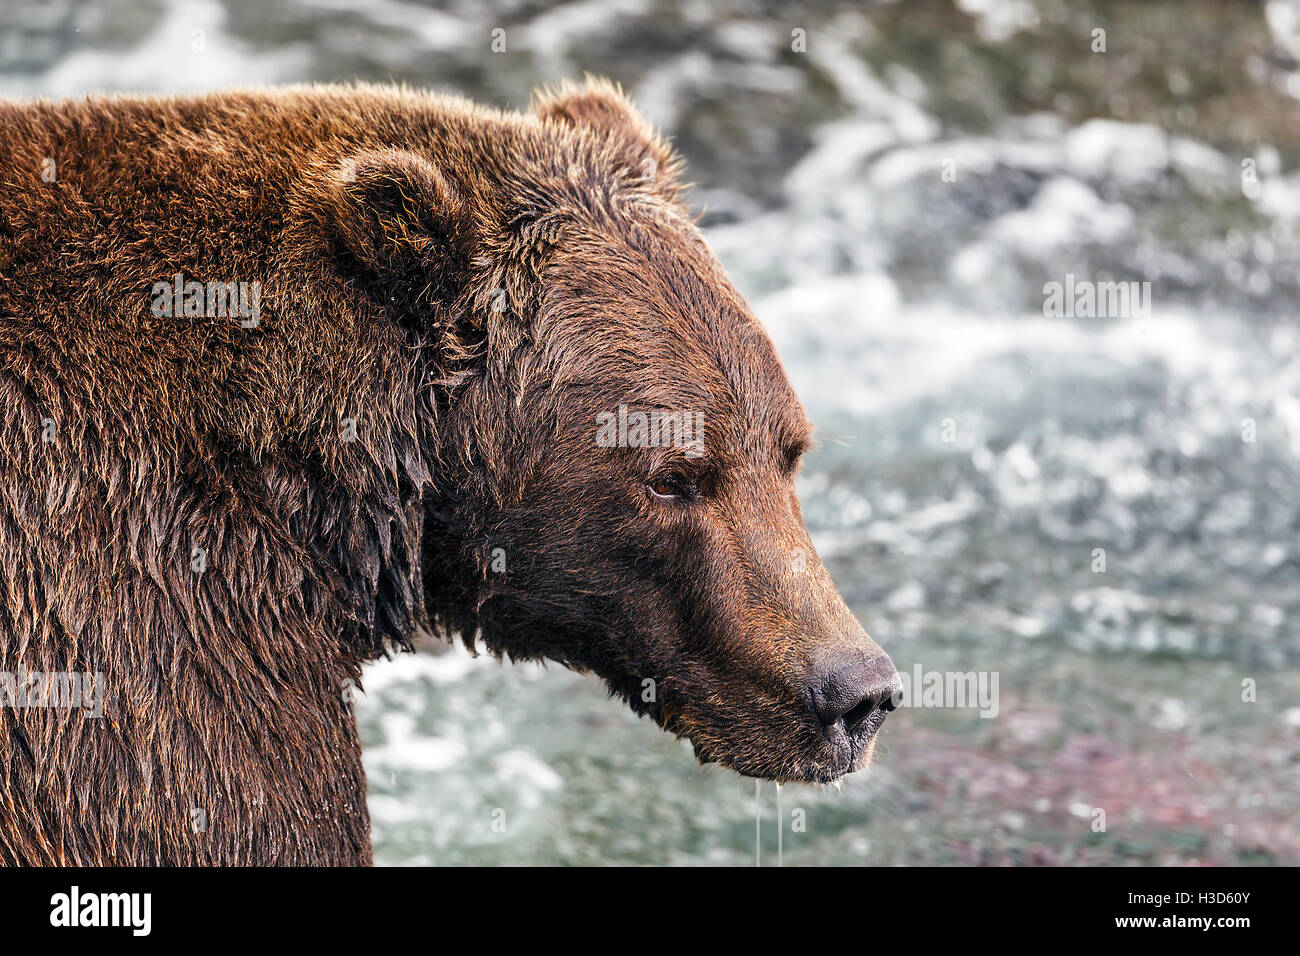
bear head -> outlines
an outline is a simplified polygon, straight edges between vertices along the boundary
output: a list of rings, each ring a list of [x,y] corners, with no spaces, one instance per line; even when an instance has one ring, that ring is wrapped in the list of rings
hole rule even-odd
[[[429,478],[420,495],[423,600],[435,628],[515,659],[548,659],[598,675],[635,710],[690,741],[701,761],[716,761],[748,776],[828,782],[865,764],[899,687],[895,667],[847,610],[805,531],[794,482],[812,430],[771,342],[714,258],[680,196],[679,159],[614,86],[591,81],[541,94],[528,116],[491,113],[431,129],[423,146],[365,149],[346,157],[325,223],[347,275],[409,333],[427,384],[417,405]]]

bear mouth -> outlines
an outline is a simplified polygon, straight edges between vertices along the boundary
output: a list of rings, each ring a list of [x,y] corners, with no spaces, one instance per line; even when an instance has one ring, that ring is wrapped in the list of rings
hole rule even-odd
[[[705,742],[685,729],[673,730],[679,736],[690,740],[697,762],[702,765],[715,763],[743,776],[786,783],[832,784],[851,773],[866,769],[874,759],[880,729],[887,714],[877,713],[866,719],[851,733],[821,730],[822,741],[805,754],[791,758],[773,757],[770,763],[747,747],[737,753],[723,744]],[[774,753],[780,752],[782,748],[776,747]]]

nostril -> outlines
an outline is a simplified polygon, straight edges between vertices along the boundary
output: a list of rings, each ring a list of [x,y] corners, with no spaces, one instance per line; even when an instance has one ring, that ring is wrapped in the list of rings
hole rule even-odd
[[[825,678],[813,686],[812,697],[815,711],[820,721],[828,728],[842,722],[846,732],[851,734],[878,712],[887,713],[895,709],[893,694],[897,681],[897,673],[888,657],[883,655],[871,661],[856,661],[838,666]]]
[[[865,698],[857,705],[844,714],[842,719],[846,730],[851,733],[859,724],[870,716],[880,706],[880,702],[870,696]]]

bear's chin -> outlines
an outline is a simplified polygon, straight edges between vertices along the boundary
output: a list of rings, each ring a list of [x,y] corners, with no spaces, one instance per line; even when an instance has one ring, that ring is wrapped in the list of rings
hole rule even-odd
[[[760,760],[754,760],[750,754],[739,760],[732,760],[726,753],[710,751],[692,739],[691,743],[697,762],[702,765],[717,764],[743,776],[758,779],[771,780],[779,784],[797,783],[812,784],[837,784],[850,773],[867,770],[874,759],[878,737],[873,735],[859,746],[839,747],[828,747],[825,752],[809,756],[806,760],[765,768]]]

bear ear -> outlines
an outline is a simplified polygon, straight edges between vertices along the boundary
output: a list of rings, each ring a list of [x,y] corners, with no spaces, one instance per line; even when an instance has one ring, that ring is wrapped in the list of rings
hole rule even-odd
[[[659,186],[664,193],[675,199],[680,188],[677,179],[682,163],[667,140],[642,117],[619,86],[607,80],[589,76],[583,86],[565,81],[557,87],[538,91],[534,97],[534,111],[542,120],[576,128],[584,128],[606,137],[614,145],[633,179]]]
[[[327,188],[326,225],[339,255],[350,260],[361,281],[383,297],[385,302],[402,308],[448,300],[456,294],[470,256],[472,244],[472,217],[453,185],[430,161],[409,151],[388,149],[363,152],[344,158]]]

